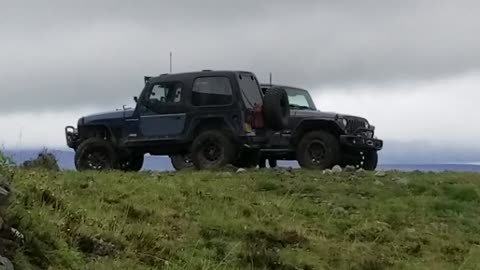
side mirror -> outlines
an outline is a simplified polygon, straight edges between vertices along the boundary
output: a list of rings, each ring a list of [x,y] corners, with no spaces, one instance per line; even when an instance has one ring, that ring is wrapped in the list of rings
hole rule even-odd
[[[135,96],[133,98],[136,104],[137,102],[138,104],[138,98],[139,97]]]

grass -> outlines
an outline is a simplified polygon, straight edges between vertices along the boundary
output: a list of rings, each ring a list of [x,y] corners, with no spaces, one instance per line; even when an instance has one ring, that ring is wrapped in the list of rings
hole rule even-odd
[[[9,210],[9,223],[25,234],[25,242],[16,251],[14,258],[16,269],[91,269],[289,269],[480,269],[480,173],[410,173],[388,172],[386,177],[375,177],[373,173],[326,175],[314,171],[296,170],[289,172],[258,170],[237,174],[229,172],[130,173],[60,172],[24,169],[15,169],[12,185],[16,193],[15,202]],[[407,183],[394,180],[400,178],[407,179]]]

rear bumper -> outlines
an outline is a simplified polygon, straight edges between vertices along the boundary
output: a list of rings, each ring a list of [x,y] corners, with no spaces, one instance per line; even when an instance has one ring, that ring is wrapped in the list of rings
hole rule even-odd
[[[362,150],[373,150],[378,151],[382,149],[383,147],[383,141],[378,139],[364,137],[352,135],[343,135],[341,136],[340,137],[340,143],[345,147]]]
[[[66,138],[67,146],[73,149],[75,149],[78,147],[80,139],[78,132],[78,130],[72,126],[69,126],[65,127],[65,134]]]

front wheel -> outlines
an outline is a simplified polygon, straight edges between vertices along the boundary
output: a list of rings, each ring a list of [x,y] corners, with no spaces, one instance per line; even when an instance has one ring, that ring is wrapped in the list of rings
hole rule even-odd
[[[375,151],[369,151],[363,153],[363,161],[362,168],[368,171],[373,171],[377,168],[378,162],[378,153]]]
[[[325,169],[330,168],[339,163],[341,156],[340,144],[337,138],[332,134],[325,131],[313,131],[303,136],[298,145],[296,153],[297,159],[301,167],[312,169]]]
[[[116,162],[116,156],[115,152],[111,143],[103,139],[99,138],[90,138],[81,143],[75,153],[75,163],[76,169],[80,171],[87,170],[93,170],[100,171],[113,169]]]
[[[189,168],[193,168],[194,166],[192,162],[191,154],[178,154],[174,155],[171,155],[170,157],[172,165],[176,171],[177,171],[183,170]]]
[[[231,139],[226,133],[219,130],[210,130],[202,133],[194,139],[192,146],[192,159],[194,166],[198,169],[215,169],[223,167],[228,164],[231,164],[235,159],[237,151]]]

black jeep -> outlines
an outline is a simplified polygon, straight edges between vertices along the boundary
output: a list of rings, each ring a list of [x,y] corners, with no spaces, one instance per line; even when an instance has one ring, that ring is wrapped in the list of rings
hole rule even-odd
[[[364,118],[336,113],[319,111],[316,107],[307,90],[287,86],[265,85],[261,86],[264,93],[268,93],[272,89],[284,89],[288,95],[290,107],[290,118],[287,128],[280,132],[272,132],[269,136],[269,142],[261,149],[262,157],[260,166],[264,166],[265,158],[269,160],[270,166],[276,166],[276,160],[298,160],[301,167],[325,169],[337,164],[344,166],[350,165],[367,170],[373,170],[377,167],[378,157],[377,152],[383,148],[383,142],[374,136],[374,127]]]
[[[78,170],[87,170],[120,169],[128,171],[138,171],[143,167],[144,154],[158,155],[183,156],[189,154],[194,165],[200,169],[217,168],[253,156],[268,141],[267,134],[273,130],[281,130],[286,127],[290,113],[287,93],[282,89],[274,89],[263,95],[256,77],[253,73],[240,71],[207,71],[176,74],[165,74],[155,77],[145,77],[145,86],[139,97],[135,97],[136,108],[86,116],[79,119],[77,127],[70,126],[65,128],[67,145],[75,150],[75,165]]]
[[[268,160],[270,167],[275,167],[278,160],[297,160],[302,168],[325,169],[337,165],[345,166],[350,165],[367,170],[375,170],[378,160],[377,152],[383,148],[383,142],[375,138],[374,133],[375,128],[365,119],[360,117],[320,111],[316,107],[308,91],[302,89],[286,86],[261,84],[263,93],[267,95],[275,89],[282,89],[286,91],[289,101],[290,117],[284,130],[268,130],[266,134],[268,139],[263,145],[259,159],[248,156],[241,157],[235,161],[234,165],[245,167],[265,166],[266,160]],[[175,169],[182,169],[189,166],[190,159],[188,155],[177,155],[170,158]]]

